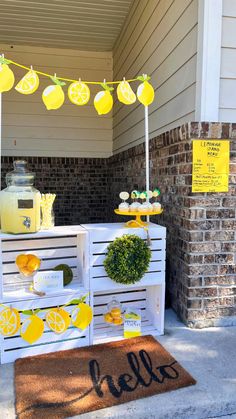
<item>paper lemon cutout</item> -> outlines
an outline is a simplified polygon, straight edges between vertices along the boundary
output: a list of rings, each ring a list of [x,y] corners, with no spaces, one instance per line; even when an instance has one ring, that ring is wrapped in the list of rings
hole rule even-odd
[[[74,326],[82,330],[84,330],[88,327],[91,322],[93,317],[93,313],[92,309],[88,304],[84,303],[79,303],[77,307],[74,309],[73,310],[71,315],[72,323]]]
[[[27,342],[31,344],[35,343],[42,335],[44,331],[44,324],[43,320],[36,315],[31,315],[22,324],[20,333],[22,338]]]
[[[88,86],[85,83],[81,82],[75,82],[70,85],[68,91],[68,96],[71,102],[76,105],[81,106],[87,104],[90,98],[90,90]]]
[[[54,332],[58,334],[65,332],[68,328],[70,324],[70,316],[68,312],[62,308],[52,308],[46,315],[46,322],[49,328]]]
[[[31,70],[26,73],[26,74],[19,82],[16,86],[15,88],[19,93],[27,95],[32,94],[38,89],[39,83],[39,78],[36,72],[32,70]]]
[[[63,90],[62,88],[65,84],[65,83],[61,81],[55,76],[51,77],[52,81],[56,84],[52,85],[51,85],[44,89],[42,96],[43,101],[48,111],[49,110],[55,110],[60,108],[63,104],[65,99],[65,95]]]
[[[101,84],[104,89],[104,90],[97,93],[94,99],[94,105],[99,115],[106,114],[110,112],[113,106],[113,98],[110,92],[115,89],[110,87],[105,83],[103,83]]]
[[[8,91],[13,87],[15,79],[14,74],[7,64],[3,64],[0,64],[0,93],[2,93]]]
[[[13,336],[18,330],[20,326],[20,316],[19,312],[15,308],[5,307],[0,307],[0,333],[5,336],[10,337],[8,336]]]
[[[138,100],[145,106],[148,106],[153,102],[155,94],[152,85],[147,81],[151,78],[149,76],[145,75],[138,77],[138,79],[144,82],[138,86],[137,93]]]
[[[123,81],[118,85],[117,90],[117,94],[119,101],[127,105],[129,105],[135,103],[136,99],[136,96],[132,89],[130,85],[127,81]]]

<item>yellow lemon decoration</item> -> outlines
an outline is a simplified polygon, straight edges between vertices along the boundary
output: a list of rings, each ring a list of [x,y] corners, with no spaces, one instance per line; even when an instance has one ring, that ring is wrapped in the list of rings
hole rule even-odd
[[[148,106],[153,102],[155,94],[152,85],[147,81],[151,78],[149,76],[145,75],[138,77],[138,79],[144,82],[138,86],[137,93],[138,100],[145,106]]]
[[[17,332],[20,326],[20,316],[19,312],[15,308],[5,307],[0,307],[0,333],[4,336],[8,336],[6,337],[12,336]]]
[[[71,102],[76,105],[81,106],[87,104],[90,98],[90,90],[89,88],[85,83],[81,82],[75,82],[70,85],[68,89],[68,96]]]
[[[33,314],[28,317],[22,324],[20,333],[22,338],[27,342],[30,344],[32,344],[39,340],[43,333],[44,329],[44,323],[42,319],[37,316],[38,315]]]
[[[55,77],[50,78],[53,80],[55,84],[49,86],[44,89],[42,96],[43,101],[48,111],[49,110],[55,110],[60,108],[63,104],[65,99],[65,95],[62,86],[66,84]]]
[[[136,99],[136,96],[128,82],[124,80],[120,83],[119,84],[117,88],[117,94],[119,101],[127,105],[129,105],[135,103]]]
[[[82,302],[80,303],[79,303],[77,307],[73,309],[71,316],[72,322],[73,325],[78,328],[82,330],[84,330],[88,327],[91,322],[93,317],[93,313],[92,308],[87,304]]]
[[[70,316],[68,312],[62,308],[52,308],[46,315],[46,322],[49,328],[54,332],[58,334],[65,332],[68,328],[70,324]]]
[[[26,74],[18,83],[15,88],[19,93],[27,95],[32,94],[38,89],[39,83],[39,78],[36,72],[32,70],[31,70],[26,73]]]
[[[3,55],[1,58],[0,56],[0,93],[2,93],[8,91],[13,87],[15,80],[14,74],[12,70],[10,69],[8,65],[11,62],[8,60],[4,59]]]
[[[113,98],[110,92],[115,89],[112,89],[114,88],[108,86],[106,83],[103,83],[101,84],[104,89],[104,90],[97,93],[94,99],[94,105],[99,115],[106,114],[110,112],[113,106]]]

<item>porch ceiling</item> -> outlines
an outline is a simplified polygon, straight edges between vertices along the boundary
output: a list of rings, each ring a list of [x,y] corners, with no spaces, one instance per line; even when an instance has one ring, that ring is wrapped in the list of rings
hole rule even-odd
[[[128,13],[131,4],[134,0],[43,0],[37,1],[31,0],[0,0],[0,43],[17,44],[78,49],[83,50],[106,51],[112,50],[113,46]]]

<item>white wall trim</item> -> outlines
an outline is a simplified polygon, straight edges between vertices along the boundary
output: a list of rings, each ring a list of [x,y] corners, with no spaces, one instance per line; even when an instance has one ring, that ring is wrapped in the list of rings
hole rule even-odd
[[[222,24],[222,16],[223,0],[198,0],[198,44],[197,48],[198,52],[197,67],[196,97],[195,120],[198,121],[219,121],[219,104],[220,82],[221,50]]]

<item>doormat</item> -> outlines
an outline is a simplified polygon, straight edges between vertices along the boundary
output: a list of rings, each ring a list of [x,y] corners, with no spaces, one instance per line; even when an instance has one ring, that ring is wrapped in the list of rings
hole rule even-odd
[[[43,419],[47,418],[60,419],[92,411],[173,390],[197,383],[166,350],[151,336],[144,336],[129,339],[48,354],[20,359],[15,362],[15,377],[16,411],[17,419]]]

